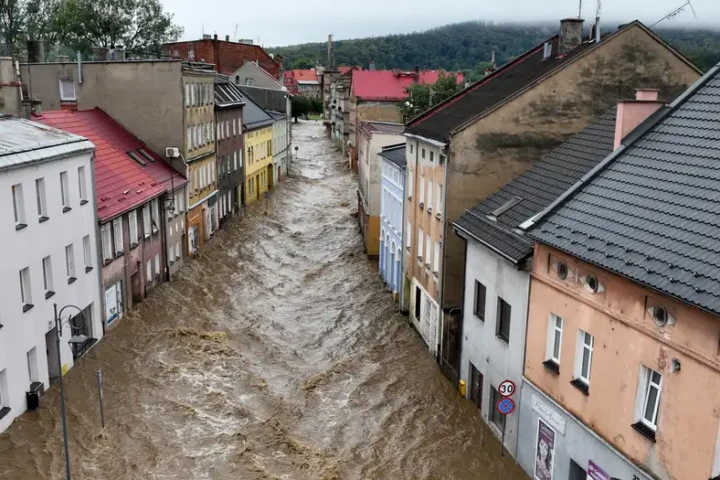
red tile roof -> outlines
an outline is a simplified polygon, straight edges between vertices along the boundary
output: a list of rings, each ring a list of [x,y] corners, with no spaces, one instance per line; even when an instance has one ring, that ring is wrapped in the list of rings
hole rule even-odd
[[[356,66],[340,66],[339,65],[338,70],[342,75],[346,74],[352,70],[362,70],[362,67]]]
[[[364,100],[374,100],[397,101],[404,100],[407,96],[406,88],[412,85],[415,80],[415,72],[384,70],[354,70],[352,74],[352,88],[353,92],[351,95]],[[436,82],[440,75],[441,71],[437,70],[419,71],[419,83],[424,84],[431,84]],[[457,77],[457,83],[463,82],[463,75],[458,72]]]
[[[291,70],[285,73],[285,75],[288,75],[295,79],[298,82],[320,82],[316,70]]]
[[[49,126],[88,138],[96,147],[96,155],[94,164],[95,184],[95,192],[99,221],[104,222],[139,206],[156,197],[166,190],[162,183],[169,183],[172,171],[169,166],[143,143],[101,110],[97,108],[85,111],[53,111],[45,112],[34,120]],[[128,155],[127,151],[134,151],[136,155],[147,164],[143,167]],[[156,162],[149,161],[137,150],[144,149]],[[187,181],[175,172],[175,184],[181,184]]]

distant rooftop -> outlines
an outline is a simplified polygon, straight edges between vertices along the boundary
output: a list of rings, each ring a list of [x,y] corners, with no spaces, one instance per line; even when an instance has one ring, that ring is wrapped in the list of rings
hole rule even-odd
[[[391,145],[383,148],[379,154],[382,158],[386,159],[391,162],[404,169],[406,165],[406,143],[401,143],[403,144]]]
[[[388,122],[372,121],[363,121],[362,123],[369,132],[378,133],[394,135],[403,135],[405,128],[404,124]]]

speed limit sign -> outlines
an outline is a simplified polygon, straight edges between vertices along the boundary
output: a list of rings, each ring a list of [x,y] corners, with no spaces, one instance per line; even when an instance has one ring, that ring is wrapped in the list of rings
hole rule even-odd
[[[514,394],[516,389],[515,383],[509,380],[504,380],[499,386],[498,391],[501,397],[508,397]]]

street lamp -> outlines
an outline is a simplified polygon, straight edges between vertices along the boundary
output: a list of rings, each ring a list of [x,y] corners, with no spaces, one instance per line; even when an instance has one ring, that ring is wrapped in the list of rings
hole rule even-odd
[[[67,425],[62,365],[61,352],[61,342],[63,322],[62,315],[65,310],[69,308],[75,308],[80,314],[73,317],[68,317],[67,323],[71,330],[72,335],[69,341],[70,345],[76,345],[83,344],[88,340],[87,336],[78,332],[84,329],[84,315],[82,309],[73,305],[66,305],[58,311],[57,304],[54,304],[54,322],[56,330],[56,339],[57,363],[60,379],[61,418],[62,420],[65,463],[65,476],[66,480],[71,480]],[[80,317],[81,324],[79,326],[71,320]]]

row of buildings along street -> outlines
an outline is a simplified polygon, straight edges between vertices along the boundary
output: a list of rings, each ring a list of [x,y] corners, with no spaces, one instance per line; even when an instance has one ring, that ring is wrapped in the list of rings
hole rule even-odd
[[[714,218],[719,96],[717,68],[705,74],[655,32],[636,20],[602,36],[597,25],[587,32],[581,19],[561,20],[558,33],[507,64],[489,69],[483,79],[410,118],[402,108],[415,102],[407,86],[434,83],[437,71],[378,71],[373,68],[328,68],[322,73],[326,130],[357,174],[358,223],[368,256],[378,260],[380,275],[447,378],[476,408],[477,412],[528,475],[538,480],[720,478],[720,449],[717,393],[720,289],[714,272],[718,226]]]

